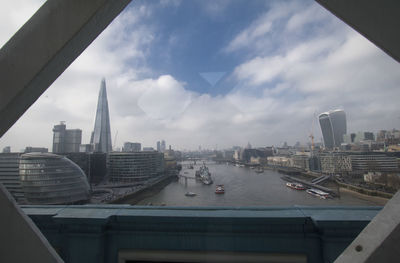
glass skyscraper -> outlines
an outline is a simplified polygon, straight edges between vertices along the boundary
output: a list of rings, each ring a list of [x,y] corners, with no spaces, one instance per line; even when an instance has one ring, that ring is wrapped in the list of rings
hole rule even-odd
[[[102,152],[106,153],[112,151],[111,137],[110,124],[108,104],[107,98],[106,87],[106,83],[104,77],[101,82],[101,85],[99,94],[96,114],[94,130],[91,137],[91,143],[93,147],[94,152]]]
[[[344,111],[340,109],[336,109],[338,110],[334,110],[327,112],[321,113],[319,116],[319,120],[323,137],[325,148],[329,149],[333,149],[335,147],[339,147],[343,141],[343,137],[347,132],[346,115]]]

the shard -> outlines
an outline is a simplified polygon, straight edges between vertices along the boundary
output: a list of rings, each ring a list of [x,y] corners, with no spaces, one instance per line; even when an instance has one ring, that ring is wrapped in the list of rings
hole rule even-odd
[[[112,151],[111,137],[110,124],[108,104],[107,98],[106,87],[105,79],[103,78],[101,82],[100,92],[99,93],[98,102],[95,121],[94,130],[91,137],[91,143],[93,147],[93,152],[102,152],[106,153]]]

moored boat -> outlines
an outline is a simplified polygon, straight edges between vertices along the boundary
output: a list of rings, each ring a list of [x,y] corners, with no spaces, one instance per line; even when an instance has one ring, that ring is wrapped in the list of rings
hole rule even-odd
[[[326,199],[326,198],[330,197],[329,193],[324,192],[318,189],[311,188],[306,190],[307,193],[320,198],[322,199]]]
[[[289,182],[285,184],[287,185],[286,186],[293,189],[298,190],[305,190],[305,187],[301,184],[300,183],[296,183]]]
[[[224,185],[217,185],[216,188],[215,193],[218,194],[224,194],[225,192]]]
[[[211,179],[211,174],[209,171],[207,166],[203,162],[203,166],[199,167],[201,168],[195,172],[195,176],[196,180],[198,180],[202,182],[203,184],[208,185],[212,184],[213,182],[212,177]]]

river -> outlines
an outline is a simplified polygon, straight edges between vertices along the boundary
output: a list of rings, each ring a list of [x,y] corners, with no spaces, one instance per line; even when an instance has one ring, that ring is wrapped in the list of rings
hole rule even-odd
[[[181,178],[177,181],[172,182],[159,192],[148,198],[142,200],[136,205],[146,205],[150,203],[154,205],[159,205],[164,204],[168,206],[276,206],[291,206],[295,205],[324,206],[338,205],[343,206],[351,205],[356,206],[371,206],[382,205],[382,202],[378,202],[368,197],[362,197],[346,192],[342,191],[339,198],[328,199],[324,200],[310,195],[303,191],[297,191],[286,187],[285,182],[281,178],[282,175],[277,172],[265,169],[264,173],[257,173],[252,169],[225,164],[217,164],[213,162],[208,162],[207,165],[214,181],[213,185],[207,186],[195,180]],[[194,177],[196,171],[200,166],[199,162],[192,170],[187,168],[188,163],[184,162],[181,174],[187,176]],[[225,187],[225,194],[219,195],[214,193],[216,184],[223,184]],[[192,197],[184,196],[189,191],[198,194]]]

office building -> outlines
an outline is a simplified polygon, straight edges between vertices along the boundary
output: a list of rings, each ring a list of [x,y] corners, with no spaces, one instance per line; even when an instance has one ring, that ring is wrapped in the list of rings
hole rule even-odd
[[[93,151],[93,149],[92,144],[81,144],[79,147],[79,152],[84,153],[94,152]]]
[[[39,152],[45,153],[48,152],[48,148],[40,147],[34,147],[28,146],[27,148],[26,146],[24,153]]]
[[[53,153],[79,152],[79,148],[81,143],[82,135],[82,130],[78,129],[66,129],[66,125],[64,121],[61,121],[59,125],[55,125],[53,128],[53,150],[52,148]]]
[[[373,153],[373,152],[369,153],[363,152],[365,153],[351,153],[350,155],[352,166],[353,172],[357,173],[374,172],[388,172],[394,173],[399,172],[398,161],[397,163],[397,158],[388,156],[384,154]]]
[[[94,130],[91,137],[91,142],[90,142],[93,146],[93,152],[102,152],[107,153],[112,151],[111,135],[110,124],[109,112],[107,96],[106,89],[106,83],[104,77],[101,82],[101,85],[99,94],[96,114],[95,121]]]
[[[143,151],[154,151],[156,150],[152,147],[143,147]]]
[[[21,204],[25,203],[25,197],[23,192],[19,175],[19,165],[20,153],[0,153],[0,183],[4,185],[4,186],[14,198],[17,202]]]
[[[109,154],[108,162],[109,172],[109,177],[111,181],[116,182],[125,182],[141,184],[145,183],[149,180],[157,177],[163,175],[164,171],[164,155],[155,151],[151,152],[146,152],[142,152],[120,153],[114,152]]]
[[[157,151],[160,152],[161,152],[161,142],[159,141],[157,141],[156,148],[157,146]]]
[[[343,137],[347,132],[346,116],[343,110],[338,109],[327,112],[321,113],[319,116],[319,120],[326,150],[327,149],[332,149],[335,147],[339,147],[343,141]]]
[[[7,147],[4,147],[2,152],[5,153],[10,153],[11,151],[11,147],[9,146],[5,146]]]
[[[62,156],[48,153],[26,153],[21,155],[19,165],[19,172],[22,187],[27,203],[32,204],[70,204],[83,202],[89,199],[89,184],[83,171],[73,162],[67,158]]]
[[[107,172],[107,158],[106,153],[84,152],[78,153],[66,153],[65,156],[76,164],[82,169],[86,176],[90,184],[95,184],[99,183],[105,179]]]
[[[136,143],[129,142],[125,142],[123,147],[122,152],[137,152],[141,151],[141,144],[136,142]]]
[[[161,142],[161,146],[160,150],[161,152],[165,152],[166,150],[166,144],[165,140],[162,140]]]
[[[334,152],[330,153],[320,154],[321,171],[324,173],[329,174],[339,174],[348,173],[352,171],[352,164],[351,159],[347,154],[340,152]]]

